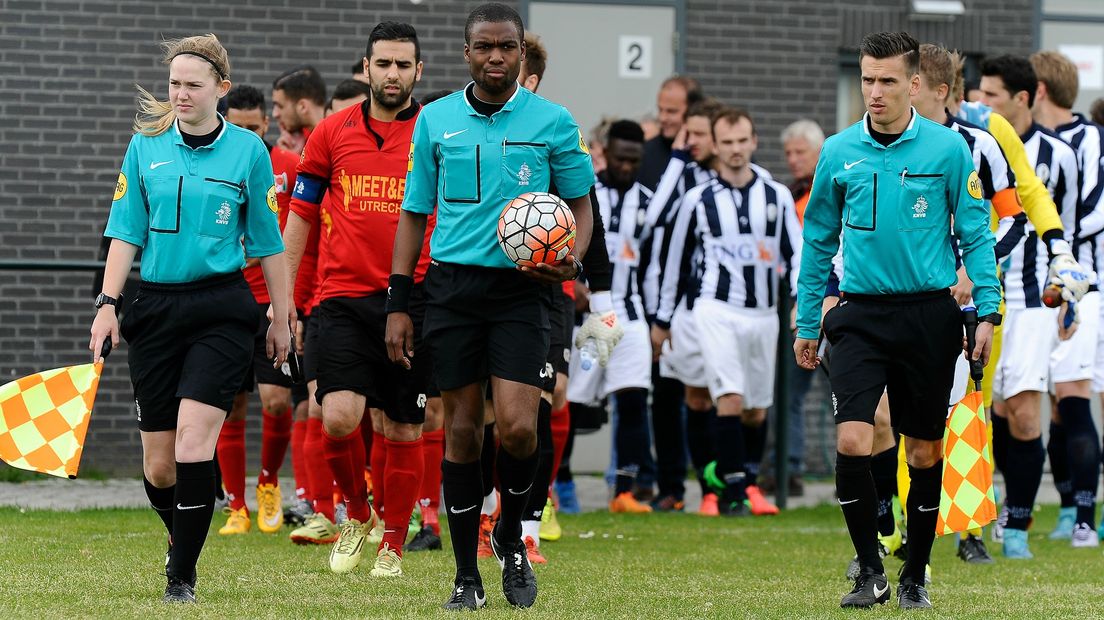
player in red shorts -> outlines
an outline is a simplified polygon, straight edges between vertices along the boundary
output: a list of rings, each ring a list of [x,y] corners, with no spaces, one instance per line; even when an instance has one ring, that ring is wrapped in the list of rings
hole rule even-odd
[[[386,22],[377,25],[370,34],[364,66],[371,82],[372,99],[324,118],[309,138],[298,171],[285,238],[290,250],[289,263],[294,274],[312,221],[317,220],[324,191],[332,203],[322,222],[322,242],[327,254],[321,281],[318,333],[317,399],[322,405],[325,456],[345,499],[348,515],[330,555],[330,569],[338,574],[352,571],[358,565],[367,539],[378,518],[369,503],[364,475],[366,455],[359,429],[366,405],[380,408],[386,413],[383,426],[387,456],[382,472],[375,473],[387,486],[384,510],[391,525],[384,533],[371,574],[374,578],[402,576],[402,548],[424,468],[421,433],[429,386],[429,356],[421,353],[408,370],[390,363],[384,341],[386,294],[396,227],[404,190],[414,124],[421,107],[410,95],[422,69],[417,34],[409,24]],[[421,257],[416,279],[421,280],[429,263],[428,245]]]

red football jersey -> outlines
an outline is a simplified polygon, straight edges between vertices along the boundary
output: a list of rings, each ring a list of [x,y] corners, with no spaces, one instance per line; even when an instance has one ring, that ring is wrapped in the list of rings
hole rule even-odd
[[[269,152],[274,174],[274,183],[278,208],[278,220],[281,231],[285,228],[289,211],[292,189],[300,156],[279,147],[272,147]],[[317,226],[312,229],[297,277],[294,303],[298,309],[305,308],[313,293],[315,274],[315,256],[318,240]],[[248,266],[242,271],[257,302],[261,304],[270,304],[270,298],[261,266]]]
[[[320,223],[320,254],[325,253],[324,267],[318,271],[321,285],[320,300],[336,297],[360,297],[386,291],[391,270],[394,241],[404,193],[413,131],[420,106],[413,105],[389,123],[368,120],[369,102],[330,115],[316,127],[307,142],[302,160],[299,164],[290,209],[306,220]],[[416,282],[422,280],[429,265],[429,242],[435,218],[429,217],[421,255],[414,274]],[[330,202],[326,209],[321,209],[323,191]]]

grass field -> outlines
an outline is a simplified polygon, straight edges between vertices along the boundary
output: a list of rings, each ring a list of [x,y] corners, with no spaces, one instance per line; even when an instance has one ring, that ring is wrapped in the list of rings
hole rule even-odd
[[[0,618],[120,617],[393,618],[449,616],[438,607],[449,595],[453,566],[449,551],[408,555],[403,580],[381,581],[367,577],[370,564],[345,577],[328,573],[326,548],[293,546],[285,538],[257,533],[229,540],[212,533],[199,565],[198,607],[167,607],[161,604],[164,537],[160,523],[150,510],[98,510],[70,513],[1,509],[0,514]],[[600,512],[560,518],[566,534],[561,541],[543,545],[551,564],[537,568],[540,593],[535,609],[513,611],[501,596],[499,569],[491,559],[480,564],[490,606],[479,617],[578,618],[820,618],[901,615],[894,603],[870,612],[842,612],[837,603],[849,585],[842,576],[851,551],[839,510],[833,506],[789,511],[777,517],[737,520],[704,519],[693,515],[616,516]],[[1099,550],[1074,550],[1045,538],[1057,515],[1054,507],[1038,512],[1031,542],[1037,559],[1027,562],[998,561],[994,566],[968,566],[954,557],[953,540],[937,540],[934,553],[933,618],[1104,618],[1104,554]],[[900,562],[889,558],[886,568],[892,585]]]

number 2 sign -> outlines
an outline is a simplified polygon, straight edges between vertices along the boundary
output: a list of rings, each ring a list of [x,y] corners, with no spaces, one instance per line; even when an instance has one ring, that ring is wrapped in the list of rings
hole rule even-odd
[[[621,35],[619,39],[619,77],[631,79],[649,79],[652,75],[652,58],[653,40],[651,36]]]

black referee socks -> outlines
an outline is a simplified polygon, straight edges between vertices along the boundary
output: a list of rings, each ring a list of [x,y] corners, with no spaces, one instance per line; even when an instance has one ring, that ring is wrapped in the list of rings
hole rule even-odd
[[[519,459],[509,453],[504,447],[500,445],[497,456],[497,470],[501,487],[500,500],[500,517],[496,527],[498,540],[504,544],[512,544],[521,540],[521,521],[529,495],[537,484],[535,480],[539,457],[539,449],[535,449],[532,453]]]
[[[871,473],[875,485],[877,497],[877,521],[879,534],[886,536],[892,535],[895,529],[895,519],[892,508],[892,501],[897,492],[897,482],[898,448],[896,443],[893,447],[873,456],[871,460]]]
[[[173,520],[173,547],[167,573],[171,576],[194,583],[196,565],[204,544],[211,524],[214,508],[215,486],[215,472],[213,460],[192,463],[176,463],[177,479]]]
[[[1066,453],[1074,502],[1077,508],[1076,523],[1094,524],[1097,481],[1100,475],[1101,455],[1101,446],[1091,414],[1090,402],[1087,398],[1068,397],[1058,401],[1058,410],[1066,436]]]
[[[457,572],[457,579],[469,577],[481,583],[477,565],[477,553],[480,517],[480,507],[484,498],[479,461],[462,464],[443,459],[441,464],[444,506],[447,516]]]
[[[930,556],[935,537],[935,532],[939,508],[943,463],[942,458],[930,467],[921,469],[908,465],[911,484],[907,502],[908,555],[901,578],[910,577],[915,584],[924,584],[926,567],[930,560]]]
[[[548,498],[548,487],[551,482],[554,453],[551,418],[552,418],[551,403],[541,398],[538,411],[537,428],[537,446],[538,462],[534,484],[531,490],[523,515],[522,520],[527,521],[539,521],[542,516],[544,507]]]
[[[885,572],[878,550],[877,529],[877,498],[874,481],[871,474],[871,456],[852,456],[837,452],[836,471],[836,482],[838,501],[843,512],[847,527],[858,557],[862,567],[880,574]]]
[[[144,478],[144,483],[146,494],[151,506],[163,522],[169,534],[172,535],[173,531],[173,518],[175,491],[175,485],[164,488],[155,487],[147,478]]]
[[[1007,490],[1006,506],[1010,512],[1006,528],[1026,531],[1041,481],[1045,459],[1045,451],[1040,437],[1024,441],[1009,436],[1006,468],[1004,472]]]

